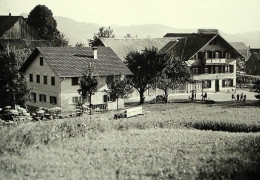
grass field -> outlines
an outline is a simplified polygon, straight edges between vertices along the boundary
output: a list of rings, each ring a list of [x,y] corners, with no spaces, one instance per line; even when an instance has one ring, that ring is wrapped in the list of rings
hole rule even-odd
[[[1,125],[0,156],[0,179],[122,179],[259,179],[260,175],[260,121],[259,117],[260,111],[258,107],[239,104],[235,106],[205,105],[194,103],[173,103],[169,104],[144,104],[145,115],[127,119],[112,120],[113,113],[109,113],[72,119],[30,123],[10,127]]]

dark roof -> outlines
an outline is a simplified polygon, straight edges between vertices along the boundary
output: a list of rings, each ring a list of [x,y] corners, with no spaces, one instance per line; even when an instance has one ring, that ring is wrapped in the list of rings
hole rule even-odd
[[[174,54],[180,57],[182,57],[183,60],[188,60],[215,37],[217,36],[217,34],[213,34],[191,33],[168,33],[163,37],[177,37],[181,38],[177,44],[173,47],[172,48],[171,52],[174,51]]]
[[[14,25],[19,19],[20,18],[22,18],[22,16],[0,16],[0,37]]]
[[[47,42],[49,41],[43,40],[33,40],[17,39],[0,39],[0,47],[2,47],[2,49],[7,49],[8,44],[10,46],[8,47],[13,47],[17,49],[21,49],[28,48],[32,50],[33,50],[37,47],[48,47],[52,46]]]
[[[198,33],[168,33],[163,37],[172,38],[180,38],[178,43],[175,46],[174,45],[170,51],[173,52],[174,50],[174,54],[180,57],[184,60],[188,60],[195,54],[200,50],[212,40],[217,37],[221,38],[222,40],[226,42],[229,47],[231,48],[238,54],[242,57],[242,55],[225,40],[218,34],[214,34]]]
[[[251,53],[255,52],[260,53],[260,49],[258,48],[251,48],[250,51]]]
[[[169,41],[166,45],[159,50],[159,53],[166,53],[179,41],[176,40],[172,40],[174,41]]]
[[[135,51],[142,52],[145,48],[149,48],[147,49],[154,47],[158,49],[159,50],[165,46],[168,43],[174,39],[166,38],[126,38],[122,39],[108,38],[100,38],[100,39],[104,46],[109,47],[120,57],[122,61],[124,61],[127,54],[133,51]]]
[[[193,37],[191,36],[198,34],[196,33],[168,33],[163,37],[169,37],[173,38],[173,37],[177,38],[180,37],[178,38],[185,37]]]
[[[23,65],[21,68],[21,71],[25,71],[30,64],[39,53],[41,54],[48,64],[56,74],[57,76],[62,77],[78,77],[82,76],[88,66],[90,62],[95,64],[96,68],[94,74],[101,76],[106,76],[116,74],[128,75],[132,75],[132,73],[120,59],[111,48],[107,47],[98,47],[97,52],[98,56],[97,60],[93,58],[93,51],[91,47],[86,48],[66,47],[41,47],[35,49],[31,55]]]

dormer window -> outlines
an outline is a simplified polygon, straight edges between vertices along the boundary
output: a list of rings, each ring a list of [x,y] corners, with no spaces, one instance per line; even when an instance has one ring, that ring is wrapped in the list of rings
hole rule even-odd
[[[40,66],[43,66],[43,57],[40,57]]]

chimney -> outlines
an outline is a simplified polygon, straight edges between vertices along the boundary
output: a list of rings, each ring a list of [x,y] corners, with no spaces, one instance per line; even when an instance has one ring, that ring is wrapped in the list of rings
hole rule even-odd
[[[9,16],[11,16],[11,13],[9,13]]]
[[[97,47],[93,47],[92,49],[93,51],[93,55],[94,59],[97,59]]]

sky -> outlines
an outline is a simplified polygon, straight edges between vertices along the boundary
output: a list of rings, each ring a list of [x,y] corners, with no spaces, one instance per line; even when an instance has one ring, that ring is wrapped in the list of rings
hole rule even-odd
[[[46,5],[52,11],[54,16],[61,16],[71,18],[77,21],[97,24],[102,26],[117,25],[131,25],[154,24],[160,24],[181,29],[215,28],[225,32],[233,34],[254,31],[260,31],[260,0],[0,0],[0,15],[8,15],[10,11],[14,15],[19,15],[23,13],[28,13],[38,4]]]

